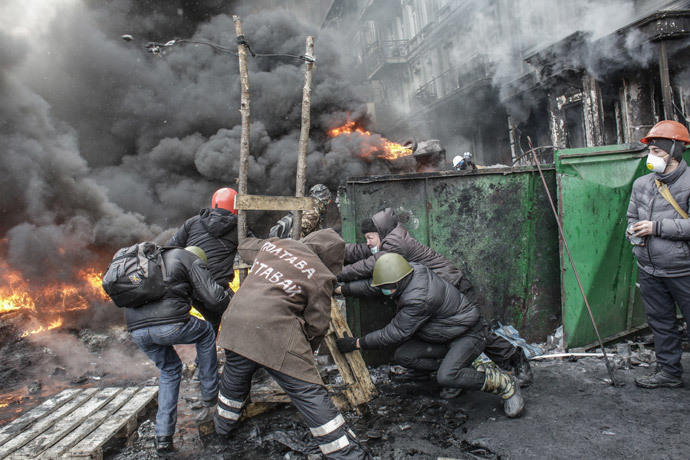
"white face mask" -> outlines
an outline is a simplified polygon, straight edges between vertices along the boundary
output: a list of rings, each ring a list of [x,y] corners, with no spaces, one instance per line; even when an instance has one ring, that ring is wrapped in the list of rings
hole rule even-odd
[[[371,246],[370,250],[372,254],[376,254],[378,251],[378,247],[376,246],[372,247]]]
[[[665,160],[658,156],[652,154],[648,154],[647,159],[647,168],[652,171],[658,173],[662,173],[665,171],[667,164]]]

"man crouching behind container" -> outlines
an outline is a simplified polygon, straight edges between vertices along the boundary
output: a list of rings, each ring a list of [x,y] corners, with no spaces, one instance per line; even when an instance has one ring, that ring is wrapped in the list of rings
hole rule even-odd
[[[223,435],[229,434],[239,419],[251,386],[252,375],[259,367],[264,367],[291,399],[304,418],[323,454],[330,459],[369,459],[369,455],[358,442],[333,404],[319,375],[313,355],[328,330],[330,320],[331,298],[337,275],[342,268],[345,243],[333,229],[324,229],[310,234],[300,241],[272,238],[265,240],[247,239],[237,248],[244,260],[253,262],[251,271],[232,300],[222,319],[218,344],[225,348],[226,360],[221,379],[218,406],[214,419],[216,432]]]

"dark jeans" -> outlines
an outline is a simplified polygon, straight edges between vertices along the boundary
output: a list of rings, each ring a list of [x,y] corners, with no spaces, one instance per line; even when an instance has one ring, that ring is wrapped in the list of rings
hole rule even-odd
[[[485,350],[485,340],[482,320],[463,336],[444,344],[426,342],[414,337],[399,347],[395,352],[394,360],[401,365],[408,368],[425,371],[437,371],[437,380],[439,384],[445,387],[461,388],[469,390],[477,390],[481,388],[484,382],[484,373],[476,371],[470,364]]]
[[[665,372],[674,376],[681,376],[683,369],[681,364],[682,350],[682,339],[676,323],[676,303],[686,321],[690,321],[690,276],[671,278],[664,278],[651,275],[639,269],[639,279],[641,295],[648,324],[653,333],[657,363]]]
[[[312,383],[303,381],[269,368],[264,368],[291,399],[303,417],[322,453],[328,459],[348,460],[371,459],[370,455],[359,443],[345,424],[345,420],[333,404],[325,387]],[[261,367],[258,363],[226,349],[226,359],[220,383],[218,407],[214,419],[217,433],[226,435],[230,433],[239,419],[246,399],[250,391],[252,375]]]
[[[160,371],[158,402],[158,411],[156,416],[155,431],[157,436],[174,435],[177,418],[177,403],[182,372],[182,363],[173,345],[182,344],[195,344],[199,361],[200,381],[202,399],[208,401],[215,399],[218,391],[217,357],[215,343],[215,335],[210,324],[195,317],[190,317],[188,322],[152,326],[131,331],[132,339],[143,352],[153,361]]]

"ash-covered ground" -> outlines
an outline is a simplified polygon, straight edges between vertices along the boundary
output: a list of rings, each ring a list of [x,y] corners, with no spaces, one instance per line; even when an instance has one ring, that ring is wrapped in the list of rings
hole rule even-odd
[[[350,426],[377,459],[572,459],[685,459],[690,449],[688,404],[690,388],[647,390],[635,387],[633,379],[650,371],[648,367],[636,366],[616,370],[616,379],[624,386],[616,388],[607,383],[608,375],[603,359],[597,358],[533,360],[534,383],[521,391],[526,403],[526,411],[520,419],[509,419],[504,415],[498,397],[480,392],[466,393],[452,400],[439,399],[439,385],[433,381],[401,382],[392,379],[401,369],[389,366],[378,366],[370,369],[380,395],[369,404],[369,414],[359,416],[352,412],[344,414]],[[89,331],[66,333],[90,351],[90,359],[80,370],[49,347],[55,343],[44,341],[42,345],[22,339],[2,345],[0,376],[4,388],[2,400],[9,404],[0,410],[0,420],[5,423],[66,387],[154,384],[157,371],[135,347],[127,347],[126,333],[112,329],[105,333]],[[231,438],[222,438],[214,434],[200,438],[195,419],[200,412],[198,386],[187,371],[183,379],[179,406],[179,417],[173,459],[317,459],[321,457],[298,413],[290,404],[277,405],[271,410],[243,422]],[[143,460],[157,457],[153,444],[155,408],[144,416],[138,430],[129,437],[111,442],[104,451],[105,460]],[[117,355],[112,348],[129,353],[130,377],[111,364]],[[191,364],[195,355],[192,347],[182,346],[179,351],[185,363]],[[28,369],[50,369],[54,371],[30,376]],[[686,369],[690,368],[690,353],[682,357]],[[622,364],[618,356],[611,356],[617,364]]]

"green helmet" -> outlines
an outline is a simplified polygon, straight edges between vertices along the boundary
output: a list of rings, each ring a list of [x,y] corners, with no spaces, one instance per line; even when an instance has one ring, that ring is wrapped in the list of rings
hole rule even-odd
[[[200,247],[196,246],[189,246],[184,249],[194,254],[205,263],[207,263],[208,262],[206,254]]]
[[[412,266],[400,255],[395,253],[385,253],[376,261],[373,272],[373,281],[372,285],[374,287],[383,285],[396,283],[412,272],[413,270]]]

